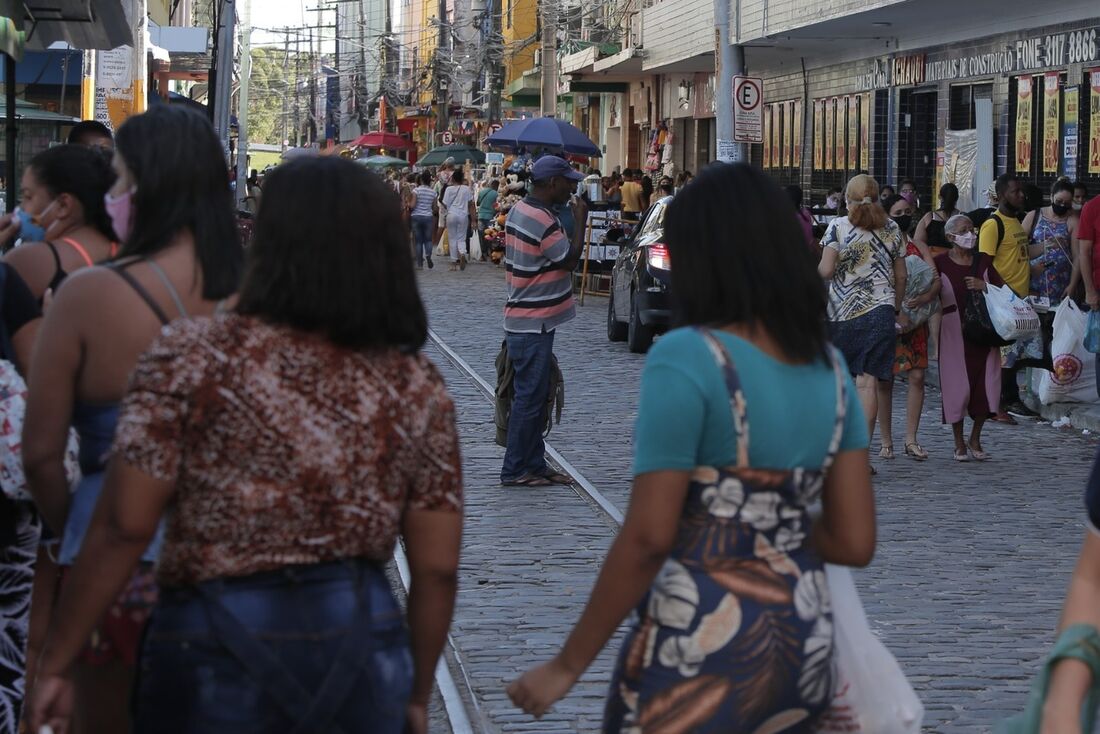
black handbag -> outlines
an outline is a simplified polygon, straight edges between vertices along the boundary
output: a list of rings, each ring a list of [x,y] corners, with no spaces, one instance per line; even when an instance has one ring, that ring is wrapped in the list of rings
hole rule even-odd
[[[964,340],[973,344],[986,347],[1000,347],[1012,344],[1016,340],[1005,340],[998,334],[991,321],[984,292],[967,288],[960,305],[960,313]],[[981,253],[975,253],[972,273],[972,277],[978,278],[981,257]]]

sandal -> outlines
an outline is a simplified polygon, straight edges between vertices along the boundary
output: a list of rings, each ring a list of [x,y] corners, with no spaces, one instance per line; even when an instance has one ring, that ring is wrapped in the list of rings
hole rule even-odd
[[[879,457],[885,459],[894,459],[895,457],[894,449],[892,444],[889,445],[883,444],[881,448],[879,453]]]
[[[959,451],[957,448],[954,452],[954,460],[957,462],[969,462],[969,456],[966,449]]]
[[[980,462],[987,461],[990,457],[988,453],[982,450],[977,450],[973,448],[973,446],[968,444],[970,454],[974,460]]]
[[[924,461],[930,458],[928,454],[919,443],[913,443],[905,444],[905,455],[918,461]]]
[[[1008,413],[1000,411],[990,420],[1008,425],[1018,425],[1017,421]]]
[[[546,477],[534,475],[526,475],[517,479],[500,482],[502,486],[511,487],[547,487],[555,484]]]
[[[564,485],[569,486],[573,484],[574,482],[573,478],[563,473],[551,471],[549,471],[541,477],[556,485]]]

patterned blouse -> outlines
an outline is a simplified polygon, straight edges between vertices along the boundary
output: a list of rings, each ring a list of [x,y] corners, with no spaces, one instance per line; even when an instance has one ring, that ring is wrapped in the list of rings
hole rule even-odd
[[[897,224],[889,219],[882,229],[874,231],[864,230],[853,225],[847,217],[838,217],[830,223],[821,242],[822,246],[836,251],[838,256],[834,275],[829,285],[828,319],[833,322],[847,321],[863,316],[876,308],[885,306],[894,307],[895,299],[893,262],[905,256],[903,239]]]
[[[205,579],[241,576],[286,566],[360,557],[386,561],[391,555],[405,510],[462,511],[461,465],[453,404],[435,367],[424,356],[389,352],[359,352],[337,346],[320,336],[230,313],[216,318],[175,322],[166,328],[136,366],[116,434],[115,455],[146,474],[174,485],[157,579],[164,586],[190,585]]]

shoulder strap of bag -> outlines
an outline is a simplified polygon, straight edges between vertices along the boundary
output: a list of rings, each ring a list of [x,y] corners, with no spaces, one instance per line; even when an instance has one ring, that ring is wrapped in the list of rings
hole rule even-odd
[[[843,438],[847,412],[847,382],[845,372],[841,367],[841,363],[838,357],[838,350],[830,345],[828,350],[836,385],[836,411],[834,428],[822,470],[827,473],[834,462],[839,450]]]

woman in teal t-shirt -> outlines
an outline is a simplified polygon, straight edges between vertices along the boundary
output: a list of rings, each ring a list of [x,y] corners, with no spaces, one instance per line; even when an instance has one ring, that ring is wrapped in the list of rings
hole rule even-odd
[[[513,682],[508,694],[523,709],[538,716],[568,692],[632,608],[638,614],[624,642],[608,698],[603,731],[619,733],[657,721],[697,732],[755,731],[767,721],[768,731],[804,731],[828,708],[832,687],[832,617],[823,563],[861,566],[870,562],[875,546],[874,504],[867,464],[867,429],[846,363],[826,341],[826,294],[784,193],[764,174],[746,165],[711,165],[670,204],[664,229],[672,260],[672,293],[682,327],[660,339],[649,355],[643,375],[635,440],[634,481],[629,511],[582,616],[557,657]],[[820,500],[823,512],[813,520],[808,509]]]

